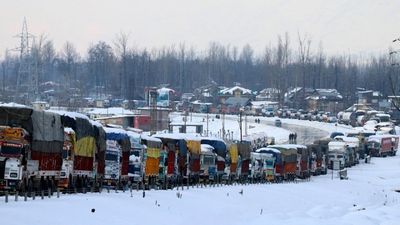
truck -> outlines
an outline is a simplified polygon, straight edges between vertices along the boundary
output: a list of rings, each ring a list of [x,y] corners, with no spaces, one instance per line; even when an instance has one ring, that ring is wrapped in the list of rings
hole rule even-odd
[[[263,169],[263,178],[268,181],[271,182],[276,181],[276,177],[280,175],[281,169],[281,154],[279,150],[273,148],[267,147],[263,147],[265,148],[260,148],[255,151],[255,152],[260,154],[262,160],[263,166],[262,171]]]
[[[297,149],[294,145],[290,145],[289,144],[285,145],[271,145],[267,147],[271,148],[276,149],[281,152],[281,163],[278,163],[277,168],[277,172],[279,175],[279,177],[277,173],[277,178],[278,181],[283,180],[293,180],[296,178],[297,164]]]
[[[305,145],[291,144],[290,144],[286,146],[288,147],[297,149],[297,161],[296,176],[303,179],[306,178],[308,178],[310,175],[310,166],[309,168],[310,163],[311,151]]]
[[[238,179],[241,180],[247,180],[250,175],[250,158],[251,154],[250,143],[245,141],[243,141],[238,143],[237,142],[239,158],[238,161],[238,173],[237,171]]]
[[[342,169],[346,166],[348,165],[349,158],[348,153],[346,149],[347,147],[345,142],[339,141],[330,141],[328,145],[328,167],[329,169],[333,169],[333,165],[334,161],[339,161],[340,163],[340,169]]]
[[[144,150],[144,180],[147,180],[151,185],[158,181],[161,181],[161,183],[165,183],[167,178],[167,156],[166,152],[162,151],[162,141],[158,138],[151,137],[143,134],[141,134],[141,142],[143,146]]]
[[[60,181],[58,185],[61,189],[70,188],[85,188],[96,184],[97,173],[97,163],[95,159],[96,151],[97,149],[95,135],[95,129],[93,124],[87,116],[82,114],[73,112],[57,111],[52,110],[51,112],[58,114],[61,116],[62,125],[64,126],[64,135],[63,158],[62,170],[60,176]]]
[[[187,138],[187,147],[189,152],[188,155],[189,161],[188,159],[189,165],[189,173],[191,181],[195,181],[194,182],[198,181],[200,175],[201,167],[201,150],[202,148],[201,143],[199,139],[194,140],[192,137],[191,140]]]
[[[129,179],[128,173],[129,165],[129,157],[131,146],[130,140],[125,130],[114,128],[105,127],[104,129],[106,133],[106,141],[107,145],[105,159],[105,173],[104,178],[107,185],[112,185],[124,186],[128,183]]]
[[[218,154],[217,155],[217,162],[216,160],[217,168],[217,179],[219,180],[226,175],[225,172],[225,165],[226,161],[225,160],[227,153],[227,146],[224,140],[218,138],[208,137],[201,137],[201,144],[207,144],[213,147],[214,149],[214,153]]]
[[[129,135],[131,145],[129,159],[129,167],[128,172],[129,180],[133,183],[138,183],[142,181],[144,176],[143,158],[144,156],[144,148],[142,144],[141,143],[141,138],[140,134],[131,131],[127,131],[128,137]]]
[[[217,156],[214,152],[214,148],[210,145],[206,144],[201,144],[200,165],[200,179],[204,181],[214,181],[217,174],[216,175],[217,170],[216,165],[216,160]]]
[[[399,136],[395,135],[373,135],[368,137],[368,150],[370,155],[373,156],[379,157],[392,156],[396,155],[397,150],[398,148],[399,140]]]
[[[35,176],[38,171],[38,164],[31,164],[28,168],[28,163],[24,163],[27,159],[30,146],[29,141],[29,136],[28,132],[24,129],[19,127],[15,127],[1,126],[0,129],[0,190],[11,189],[21,189],[22,181],[29,179],[33,176]]]
[[[72,188],[74,186],[73,177],[73,169],[74,167],[72,158],[76,141],[75,132],[70,128],[64,128],[65,137],[62,154],[63,160],[62,166],[60,174],[60,180],[58,183],[58,187],[62,189]]]
[[[36,110],[23,106],[0,106],[0,123],[3,127],[1,136],[2,142],[0,162],[0,168],[4,173],[0,171],[0,177],[6,178],[7,177],[13,179],[2,179],[3,188],[32,191],[33,190],[42,190],[55,189],[60,178],[62,163],[62,154],[64,142],[64,129],[60,115],[52,112]],[[14,172],[6,176],[5,173],[10,171]],[[15,171],[16,167],[20,169]]]
[[[346,148],[348,159],[347,165],[345,166],[353,166],[359,163],[360,154],[363,152],[360,153],[359,143],[360,143],[359,139],[355,137],[337,136],[333,139],[335,140],[344,142],[346,144]]]

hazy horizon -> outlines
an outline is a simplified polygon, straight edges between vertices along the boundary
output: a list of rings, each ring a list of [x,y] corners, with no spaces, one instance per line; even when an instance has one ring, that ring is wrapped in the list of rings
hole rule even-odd
[[[210,42],[216,42],[226,45],[241,47],[249,43],[257,53],[261,53],[267,45],[275,45],[278,35],[284,36],[287,31],[290,36],[291,46],[295,48],[297,43],[297,34],[306,34],[312,38],[312,49],[316,51],[321,41],[326,54],[370,54],[385,53],[391,45],[393,39],[400,36],[400,29],[396,29],[396,21],[400,21],[400,1],[390,0],[386,1],[370,0],[306,0],[302,1],[290,0],[283,1],[273,0],[264,1],[260,0],[244,1],[235,0],[205,1],[185,0],[172,0],[168,1],[154,0],[144,2],[124,0],[108,1],[99,1],[89,0],[82,2],[77,0],[65,1],[53,1],[49,0],[29,1],[6,1],[0,11],[5,19],[0,20],[0,58],[4,58],[5,49],[13,49],[19,45],[19,40],[12,37],[21,31],[23,18],[27,19],[29,32],[36,35],[45,34],[48,40],[52,40],[58,52],[66,41],[73,43],[81,54],[85,55],[88,47],[92,44],[102,41],[112,44],[117,34],[121,32],[129,34],[129,47],[152,49],[184,43],[188,47],[193,47],[197,50],[206,50]]]

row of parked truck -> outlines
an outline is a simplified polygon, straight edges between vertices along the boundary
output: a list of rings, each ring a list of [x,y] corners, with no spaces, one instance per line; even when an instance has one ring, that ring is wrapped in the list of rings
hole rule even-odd
[[[341,135],[316,141],[310,145],[289,144],[255,148],[250,141],[227,143],[221,139],[187,134],[164,133],[148,136],[133,130],[105,126],[78,113],[55,111],[39,111],[26,107],[0,106],[0,190],[10,189],[28,191],[59,187],[63,189],[102,186],[123,186],[131,183],[164,184],[171,184],[205,182],[218,182],[224,180],[266,180],[272,182],[299,178],[303,179],[315,175],[325,174],[335,161],[339,161],[341,168],[352,166],[367,155],[380,156],[395,155],[398,145],[399,137],[394,135],[368,135],[361,133],[345,136]]]

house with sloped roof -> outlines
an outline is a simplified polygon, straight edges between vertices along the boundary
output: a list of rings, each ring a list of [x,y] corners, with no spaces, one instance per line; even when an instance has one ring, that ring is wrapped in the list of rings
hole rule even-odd
[[[253,90],[247,89],[239,86],[235,86],[233,87],[227,88],[222,88],[218,93],[219,99],[219,103],[223,105],[226,104],[226,100],[233,97],[236,98],[240,99],[241,98],[246,98],[251,100],[254,99],[255,95],[255,92],[251,91]]]
[[[251,107],[251,100],[250,98],[242,97],[228,97],[230,98],[226,99],[224,105],[223,103],[222,111],[226,113],[233,114],[238,114],[240,111],[240,109],[243,109]]]
[[[309,111],[317,111],[336,112],[340,111],[343,107],[343,96],[335,89],[315,89],[310,95],[305,98],[308,108]]]

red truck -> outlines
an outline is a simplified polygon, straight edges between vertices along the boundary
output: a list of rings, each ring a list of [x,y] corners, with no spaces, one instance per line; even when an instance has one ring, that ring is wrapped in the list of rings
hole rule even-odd
[[[379,157],[392,156],[396,155],[397,150],[398,148],[399,140],[399,136],[395,135],[373,135],[368,137],[368,150],[370,155]]]

